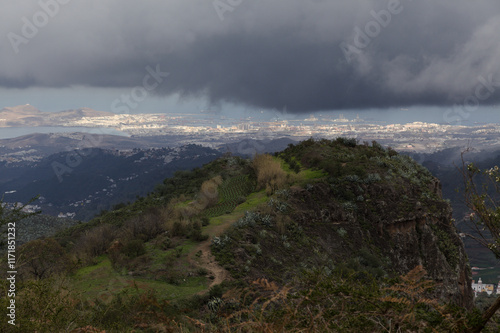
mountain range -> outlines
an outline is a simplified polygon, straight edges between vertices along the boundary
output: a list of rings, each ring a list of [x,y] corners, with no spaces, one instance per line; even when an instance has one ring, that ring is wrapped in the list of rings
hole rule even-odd
[[[45,126],[64,125],[65,121],[81,119],[83,117],[92,117],[113,116],[114,114],[110,112],[98,111],[88,108],[82,108],[70,110],[66,110],[57,112],[43,112],[33,106],[27,104],[25,105],[10,107],[5,107],[0,110],[0,127],[26,127]]]

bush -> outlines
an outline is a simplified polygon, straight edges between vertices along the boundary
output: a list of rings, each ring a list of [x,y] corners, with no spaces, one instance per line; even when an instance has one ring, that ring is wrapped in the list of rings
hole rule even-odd
[[[203,217],[202,216],[201,221],[202,226],[208,226],[210,221],[211,220],[207,217]]]
[[[65,279],[52,278],[39,280],[32,280],[22,284],[22,297],[17,296],[15,304],[16,310],[16,315],[15,326],[8,323],[8,317],[0,323],[0,332],[68,332],[68,327],[74,327],[75,323],[83,321],[80,316],[82,312],[75,311],[75,307],[79,295],[75,295],[69,288]],[[0,305],[5,309],[9,304],[9,297],[1,297]],[[1,284],[2,290],[8,290],[7,285]]]
[[[376,141],[372,141],[372,147],[382,152],[385,152],[385,150],[383,146],[379,143]]]
[[[231,239],[226,235],[219,237],[215,236],[212,238],[211,245],[216,248],[221,249],[225,247],[226,245],[230,243]]]
[[[129,238],[134,239],[140,238],[146,241],[153,239],[165,231],[165,223],[164,218],[159,210],[154,210],[140,216],[134,218],[130,220],[125,223],[125,233],[127,233]]]
[[[343,228],[339,228],[337,231],[338,235],[343,238],[349,233]]]
[[[257,178],[257,184],[259,189],[268,188],[270,189],[272,193],[286,184],[286,172],[282,170],[280,162],[276,160],[270,155],[265,154],[263,155],[257,155],[252,162],[252,166],[255,171]]]
[[[124,254],[130,258],[135,258],[142,255],[146,253],[146,250],[144,245],[144,241],[143,241],[139,239],[135,239],[129,241],[123,246],[122,251]]]
[[[172,237],[179,237],[186,236],[187,234],[187,228],[186,224],[180,221],[175,221],[170,229],[170,233]]]
[[[19,269],[20,273],[23,278],[29,278],[42,279],[50,276],[54,274],[66,271],[69,267],[69,260],[60,244],[52,238],[41,240],[34,240],[22,245],[19,249]]]
[[[245,213],[244,217],[240,218],[234,225],[234,227],[238,228],[255,227],[260,219],[260,214],[257,212],[249,211],[245,211]]]
[[[335,141],[347,147],[356,147],[357,145],[357,140],[356,138],[352,138],[338,137]]]
[[[83,235],[79,239],[75,245],[75,249],[78,254],[85,257],[89,258],[93,258],[101,255],[105,253],[109,247],[111,243],[115,238],[116,234],[116,228],[108,224],[104,224],[89,230]]]
[[[336,177],[340,177],[344,174],[345,170],[340,162],[336,161],[324,161],[321,167],[331,176]]]
[[[345,202],[342,204],[342,208],[347,211],[356,211],[358,208],[356,204],[348,201],[349,202]]]
[[[398,155],[399,155],[395,150],[390,147],[388,147],[387,152],[388,156],[391,157]]]
[[[364,182],[367,184],[369,184],[381,181],[382,179],[378,173],[373,173],[375,174],[368,174]]]
[[[361,178],[357,175],[348,175],[344,177],[344,180],[350,182],[356,183],[360,183],[362,182]]]
[[[202,233],[201,229],[193,229],[190,233],[189,237],[193,240],[199,242],[200,242],[204,241],[208,239],[208,235]]]

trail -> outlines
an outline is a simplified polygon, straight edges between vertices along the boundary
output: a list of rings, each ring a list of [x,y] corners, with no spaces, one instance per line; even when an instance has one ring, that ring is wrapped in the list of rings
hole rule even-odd
[[[189,260],[194,264],[199,267],[206,269],[214,278],[211,282],[208,287],[210,288],[223,282],[223,281],[231,279],[231,277],[228,271],[217,263],[214,256],[211,254],[210,247],[210,242],[204,242],[196,247],[193,252],[190,256]],[[199,251],[201,251],[201,256],[196,257],[196,253]],[[207,291],[203,291],[199,293],[203,293]]]
[[[232,213],[220,216],[216,218],[220,224],[211,224],[204,229],[203,232],[209,236],[208,240],[200,243],[188,254],[188,261],[194,266],[206,269],[215,278],[209,283],[209,288],[221,283],[226,280],[230,280],[232,279],[228,271],[218,264],[210,249],[211,241],[212,237],[221,235],[236,221],[243,217],[245,211],[254,207],[247,204],[244,208],[239,209],[237,206]],[[261,197],[266,197],[265,193],[258,192],[251,199],[253,202],[258,201]],[[200,253],[202,254],[196,257],[196,253]],[[207,291],[202,292],[197,293],[202,294]],[[246,199],[249,200],[250,196]]]
[[[219,225],[208,227],[205,231],[209,236],[208,240],[202,242],[189,253],[188,258],[189,262],[198,267],[206,269],[214,278],[209,285],[208,289],[223,282],[223,281],[232,279],[229,272],[223,267],[218,264],[210,249],[212,236],[220,236],[235,220],[231,219]],[[208,292],[205,290],[196,294],[202,294]],[[201,250],[201,254],[198,258],[196,254]]]

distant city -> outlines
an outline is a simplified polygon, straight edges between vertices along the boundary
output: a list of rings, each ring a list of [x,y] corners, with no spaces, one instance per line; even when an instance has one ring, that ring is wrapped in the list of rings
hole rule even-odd
[[[414,122],[397,124],[371,120],[367,121],[358,116],[349,119],[341,114],[336,116],[319,114],[306,116],[301,119],[283,119],[278,111],[272,120],[262,120],[257,116],[237,119],[206,111],[188,114],[117,114],[84,108],[57,112],[42,112],[33,106],[27,104],[22,106],[8,107],[0,110],[0,128],[8,128],[13,133],[11,137],[38,132],[48,133],[53,131],[55,136],[66,137],[76,140],[83,137],[73,132],[88,132],[106,134],[120,134],[136,143],[142,140],[142,147],[147,147],[149,142],[153,148],[167,145],[171,147],[189,144],[196,144],[212,148],[218,148],[224,145],[244,140],[267,140],[286,138],[297,141],[312,137],[329,139],[341,136],[357,138],[361,143],[375,141],[401,152],[430,153],[453,147],[472,147],[478,150],[488,151],[500,148],[500,124],[495,123],[466,126],[420,122]],[[42,157],[26,149],[16,149],[5,151],[2,158],[13,162],[23,160],[36,160]]]
[[[441,124],[421,122],[415,122],[403,124],[389,124],[380,122],[366,121],[359,117],[348,119],[342,115],[337,118],[325,116],[312,116],[299,120],[278,119],[266,121],[251,118],[239,119],[233,119],[218,115],[202,113],[198,114],[111,114],[104,116],[85,116],[68,119],[61,119],[53,118],[50,124],[46,124],[42,126],[52,126],[113,129],[134,137],[138,137],[174,135],[180,137],[178,144],[195,143],[210,147],[215,147],[228,142],[240,140],[244,138],[261,139],[271,139],[285,137],[300,139],[310,137],[333,138],[341,136],[358,138],[361,142],[374,140],[400,151],[419,152],[433,152],[451,147],[473,145],[482,149],[493,149],[500,146],[500,124],[486,124],[474,126],[445,125]],[[11,127],[5,120],[0,118],[0,127]],[[24,126],[33,126],[28,122],[19,125]],[[37,132],[35,127],[32,132]]]

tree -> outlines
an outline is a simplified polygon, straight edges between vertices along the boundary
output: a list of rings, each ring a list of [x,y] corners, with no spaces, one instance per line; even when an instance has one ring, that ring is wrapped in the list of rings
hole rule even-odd
[[[464,158],[465,150],[462,154],[462,167],[460,171],[463,177],[464,191],[464,202],[471,212],[469,216],[472,227],[475,232],[475,235],[468,234],[468,236],[474,239],[487,248],[495,255],[497,259],[500,259],[500,169],[497,165],[490,169],[482,170],[472,163],[465,162]],[[481,320],[469,331],[474,333],[479,332],[485,327],[487,323],[500,308],[500,296],[498,296],[494,303],[482,313]]]
[[[22,274],[29,278],[42,279],[47,277],[53,274],[63,272],[67,269],[69,262],[64,250],[58,242],[52,238],[40,239],[31,241],[21,246],[19,251],[20,255],[20,265],[19,269]]]
[[[18,203],[14,204],[13,208],[9,208],[5,202],[0,198],[0,226],[10,223],[14,223],[22,219],[32,215],[33,215],[38,213],[28,213],[24,212],[24,208],[38,199],[38,197],[31,199],[27,204],[23,205]]]
[[[0,230],[4,231],[5,226],[12,229],[12,224],[15,225],[15,223],[27,217],[35,215],[41,213],[39,212],[33,213],[29,213],[25,212],[25,207],[37,200],[38,196],[29,201],[27,204],[23,204],[15,203],[12,208],[7,205],[1,198],[0,201]],[[0,247],[4,245],[5,238],[0,241]]]

